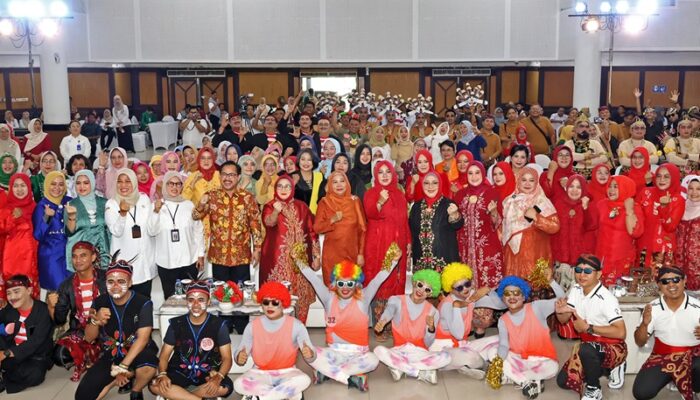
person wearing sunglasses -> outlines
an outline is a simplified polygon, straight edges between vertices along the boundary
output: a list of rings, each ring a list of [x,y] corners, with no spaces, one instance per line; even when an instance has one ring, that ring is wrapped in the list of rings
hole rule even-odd
[[[673,266],[663,266],[658,270],[657,283],[661,296],[646,305],[643,311],[640,325],[636,328],[634,336],[636,345],[644,347],[652,333],[655,338],[653,350],[647,361],[643,364],[634,381],[633,390],[634,397],[641,400],[652,399],[669,383],[674,383],[683,398],[693,400],[693,392],[700,392],[700,362],[696,350],[700,343],[700,300],[687,294],[685,290],[686,276],[680,268]]]
[[[450,355],[444,351],[433,352],[428,350],[435,338],[436,322],[440,319],[437,309],[426,299],[438,297],[441,289],[440,275],[436,270],[424,269],[414,273],[412,277],[413,292],[407,295],[397,295],[390,297],[385,310],[380,319],[374,326],[375,332],[381,332],[390,321],[392,325],[394,342],[394,347],[390,348],[380,345],[374,348],[374,352],[381,362],[387,365],[394,381],[399,381],[404,374],[434,385],[437,384],[437,369],[443,368],[450,363]]]
[[[347,259],[336,264],[331,271],[331,284],[327,287],[320,276],[302,260],[297,260],[296,264],[313,287],[324,308],[326,324],[326,342],[328,347],[316,347],[317,359],[309,364],[315,369],[314,382],[319,384],[331,379],[364,392],[368,390],[368,374],[378,366],[379,360],[369,349],[369,315],[371,302],[380,287],[397,265],[402,253],[398,251],[388,265],[384,265],[381,270],[367,286],[363,288],[364,276],[362,267]]]
[[[285,314],[284,310],[291,306],[291,295],[286,287],[278,282],[267,282],[260,287],[256,297],[262,308],[262,315],[246,326],[240,343],[234,354],[234,361],[243,367],[251,356],[254,366],[234,381],[234,390],[245,398],[285,399],[296,400],[302,399],[303,391],[307,389],[311,382],[310,378],[295,366],[297,351],[301,351],[303,357],[308,364],[317,358],[307,330],[301,321]]]
[[[195,395],[197,398],[228,397],[233,390],[233,381],[227,376],[232,364],[231,341],[225,321],[219,317],[208,313],[207,309],[210,304],[210,289],[206,282],[197,281],[187,287],[186,294],[188,313],[172,319],[163,339],[163,345],[160,353],[158,366],[159,372],[149,385],[151,392],[161,398],[176,399],[185,399]]]
[[[469,377],[476,379],[483,379],[485,375],[484,367],[487,359],[487,350],[494,349],[497,345],[498,340],[497,336],[477,338],[476,325],[480,322],[475,308],[502,309],[506,307],[503,303],[489,287],[484,286],[476,290],[472,269],[466,264],[456,262],[446,265],[441,274],[441,287],[448,295],[444,297],[438,307],[440,316],[436,330],[435,340],[430,347],[430,351],[447,351],[451,357],[451,362],[442,370],[455,370]],[[475,340],[467,341],[473,328],[475,329]]]
[[[609,370],[608,385],[611,389],[621,389],[624,383],[625,361],[627,354],[627,347],[625,343],[626,329],[617,298],[601,283],[602,263],[596,256],[589,254],[581,254],[574,269],[576,284],[570,289],[567,299],[557,303],[557,318],[563,325],[573,318],[574,328],[581,338],[580,346],[566,362],[557,377],[557,384],[562,388],[572,390],[582,394],[582,400],[602,400],[600,378]]]
[[[521,388],[524,396],[530,399],[536,398],[544,389],[544,381],[555,376],[558,368],[557,354],[551,339],[547,320],[548,316],[554,313],[557,302],[565,296],[565,292],[552,278],[551,270],[547,269],[547,278],[556,297],[552,299],[540,300],[526,303],[531,293],[531,287],[524,279],[512,275],[505,277],[499,284],[495,291],[507,308],[507,312],[498,321],[498,346],[495,357],[491,349],[492,361],[487,376],[500,374],[500,385],[489,380],[489,384],[494,388],[511,383]],[[500,372],[499,364],[503,368]]]

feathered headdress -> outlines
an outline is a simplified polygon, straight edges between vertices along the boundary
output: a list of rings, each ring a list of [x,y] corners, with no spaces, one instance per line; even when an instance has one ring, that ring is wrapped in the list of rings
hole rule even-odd
[[[485,93],[480,84],[475,87],[473,89],[468,81],[465,85],[464,89],[457,88],[457,94],[456,99],[457,103],[454,107],[454,109],[458,109],[468,105],[470,107],[476,104],[484,105],[488,105],[488,101],[484,100],[483,97]]]

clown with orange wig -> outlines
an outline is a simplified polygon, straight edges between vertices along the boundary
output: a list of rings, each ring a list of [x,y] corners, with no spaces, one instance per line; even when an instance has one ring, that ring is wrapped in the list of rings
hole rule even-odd
[[[324,307],[326,323],[326,340],[328,347],[316,347],[317,358],[309,364],[315,369],[314,381],[317,385],[331,379],[364,392],[368,390],[367,374],[378,367],[379,360],[369,349],[369,309],[372,299],[402,256],[400,250],[394,252],[392,259],[385,262],[385,266],[367,286],[363,287],[364,275],[360,266],[350,261],[343,261],[335,265],[331,273],[331,285],[326,287],[321,277],[301,260],[297,260],[297,264],[303,274],[313,286],[317,295]]]
[[[297,400],[302,398],[302,393],[310,385],[311,379],[295,366],[297,351],[301,350],[302,355],[307,362],[312,362],[316,358],[306,327],[297,319],[284,314],[284,309],[291,307],[291,295],[285,286],[278,282],[269,282],[262,285],[257,294],[257,300],[261,305],[263,315],[247,324],[241,342],[234,355],[235,362],[241,366],[245,365],[250,355],[255,366],[234,381],[234,390],[245,398],[274,399],[284,399]]]

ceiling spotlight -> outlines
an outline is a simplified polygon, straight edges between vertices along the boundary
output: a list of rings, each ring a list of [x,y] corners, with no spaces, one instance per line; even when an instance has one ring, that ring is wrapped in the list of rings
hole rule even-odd
[[[21,18],[28,17],[30,9],[25,1],[14,0],[9,3],[8,8],[9,16],[17,18]]]
[[[641,14],[650,15],[656,13],[657,9],[658,9],[658,5],[656,0],[640,0],[637,4],[637,11]]]
[[[587,11],[587,5],[585,2],[581,1],[577,1],[575,4],[575,12],[579,14],[584,13]]]
[[[629,2],[626,0],[618,0],[615,6],[615,9],[618,14],[624,14],[628,12],[630,7]]]
[[[46,8],[43,2],[36,0],[33,0],[26,2],[27,14],[26,16],[32,19],[40,19],[46,16]]]
[[[623,23],[623,29],[628,33],[634,34],[640,32],[645,29],[646,23],[646,18],[641,16],[636,15],[632,15],[624,18]]]
[[[599,30],[600,28],[600,23],[598,19],[594,17],[586,17],[582,22],[581,26],[584,31],[588,33],[593,33]]]
[[[3,36],[9,36],[13,34],[14,28],[12,22],[8,19],[2,19],[4,20],[0,20],[0,35]]]
[[[40,21],[39,25],[39,29],[42,34],[47,37],[54,37],[58,32],[58,24],[56,20],[47,18]]]
[[[609,1],[604,1],[600,3],[600,9],[601,13],[607,14],[608,12],[609,14],[612,9],[612,7]]]
[[[52,17],[58,18],[62,18],[67,17],[69,12],[68,7],[65,2],[58,0],[51,2],[49,8],[49,12]]]

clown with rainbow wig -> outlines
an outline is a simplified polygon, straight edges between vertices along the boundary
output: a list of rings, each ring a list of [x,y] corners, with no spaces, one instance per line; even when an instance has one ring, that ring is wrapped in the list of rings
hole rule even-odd
[[[394,256],[389,265],[384,267],[367,286],[363,287],[364,275],[361,267],[353,262],[346,260],[335,265],[331,273],[331,285],[326,287],[321,277],[301,260],[297,260],[297,264],[303,274],[313,286],[317,295],[324,307],[326,323],[326,342],[329,347],[316,347],[317,359],[310,364],[315,370],[314,383],[319,384],[331,379],[364,392],[368,390],[367,374],[378,367],[379,360],[369,349],[369,313],[370,303],[382,284],[397,264],[402,255],[400,249]]]
[[[440,274],[433,270],[425,269],[413,273],[412,282],[413,289],[411,294],[396,295],[389,298],[386,309],[374,328],[376,332],[381,332],[387,323],[391,322],[394,336],[394,347],[377,346],[373,351],[377,356],[389,369],[394,380],[399,381],[404,374],[432,384],[437,384],[437,370],[446,366],[450,363],[450,355],[444,351],[435,352],[427,350],[435,338],[436,324],[439,319],[439,312],[426,298],[435,298],[440,294],[441,286]]]
[[[458,262],[454,262],[445,266],[441,274],[441,282],[442,290],[447,293],[438,307],[440,317],[438,323],[434,342],[430,347],[430,351],[439,351],[443,350],[449,353],[452,361],[443,370],[456,370],[469,377],[476,379],[483,379],[485,375],[484,367],[487,360],[495,355],[498,344],[498,337],[491,336],[468,341],[473,325],[474,312],[475,308],[505,309],[506,307],[494,291],[487,287],[482,287],[477,291],[473,285],[473,272],[468,265]]]

